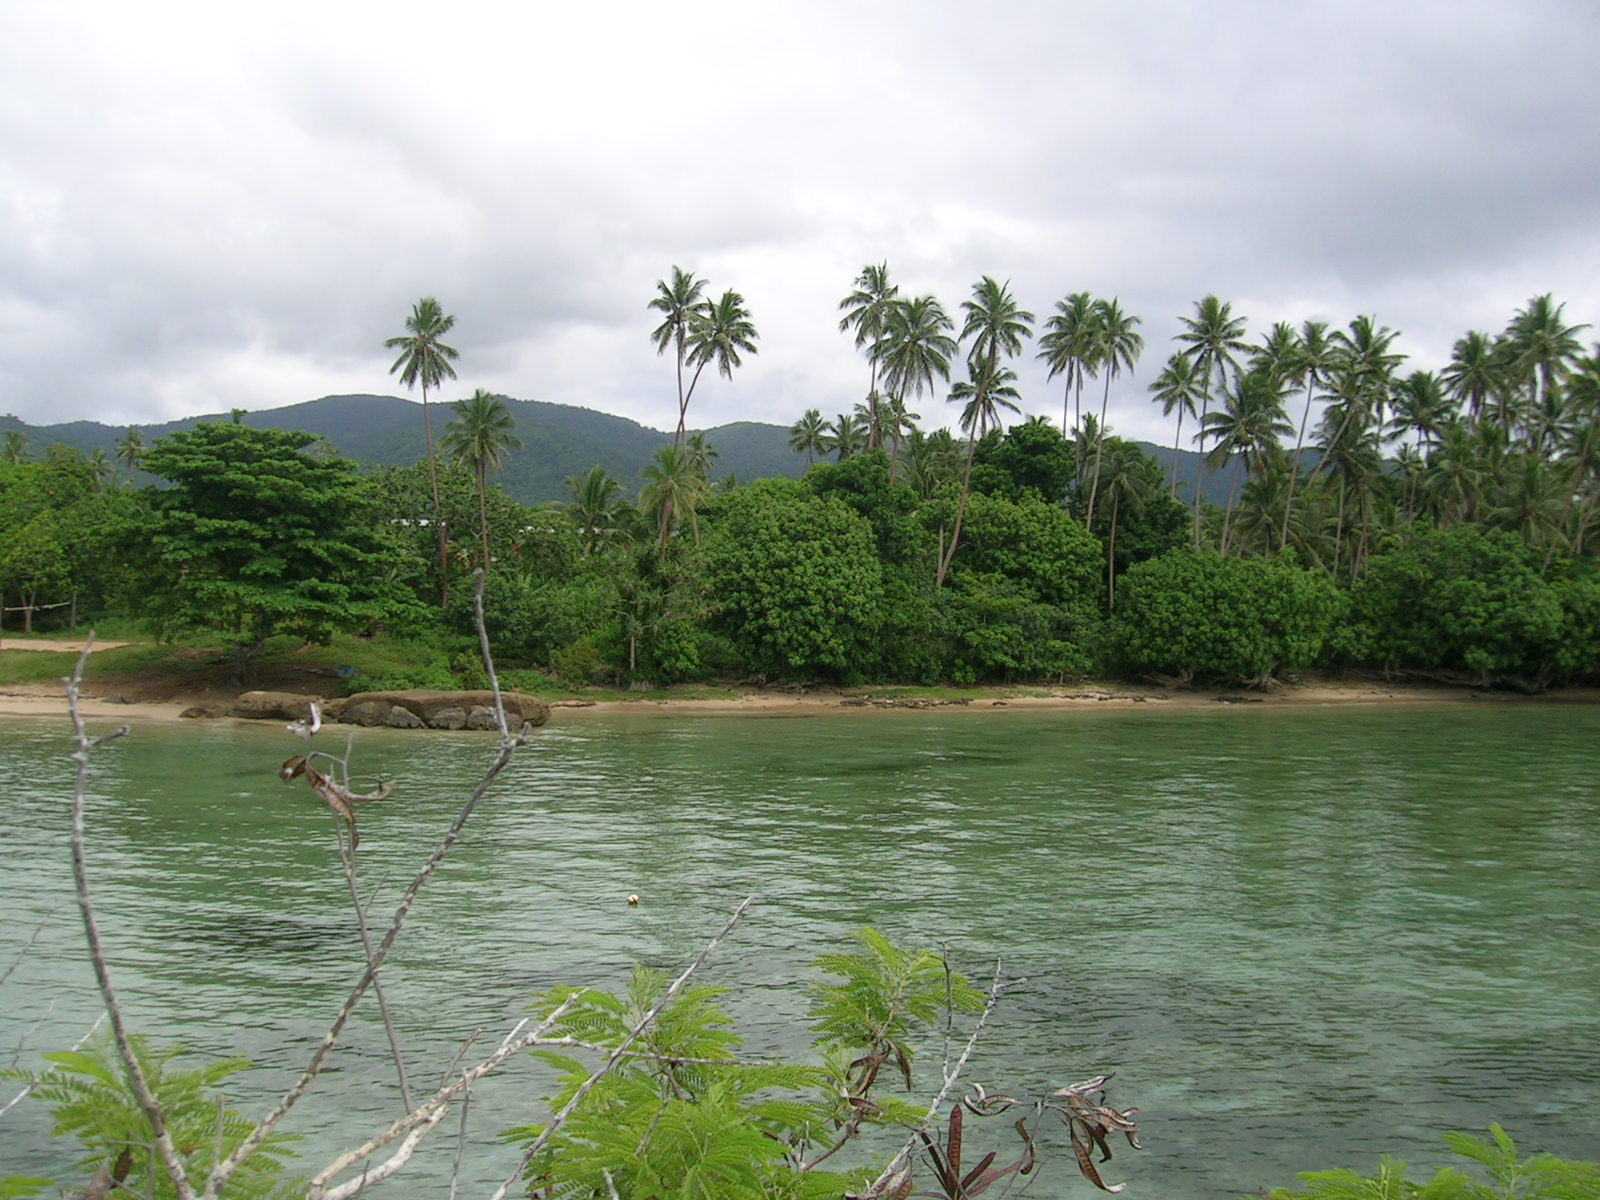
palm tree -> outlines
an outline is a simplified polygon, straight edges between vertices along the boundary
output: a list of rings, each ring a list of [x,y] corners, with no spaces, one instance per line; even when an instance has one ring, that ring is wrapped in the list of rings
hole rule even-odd
[[[1236,377],[1233,386],[1224,393],[1222,407],[1207,414],[1202,423],[1204,431],[1216,440],[1207,457],[1206,467],[1214,471],[1226,465],[1228,458],[1237,452],[1244,464],[1246,476],[1253,481],[1265,473],[1268,459],[1275,454],[1281,459],[1280,439],[1293,430],[1284,408],[1286,382],[1272,371],[1248,371]],[[1226,554],[1229,528],[1237,489],[1231,492],[1224,516],[1221,549]]]
[[[935,378],[949,380],[950,360],[959,347],[950,333],[954,324],[937,299],[930,294],[907,300],[895,300],[888,310],[884,335],[880,349],[883,385],[891,394],[894,419],[890,482],[894,481],[899,453],[900,432],[906,421],[905,401],[907,395],[919,396],[925,391],[933,395]]]
[[[488,473],[500,471],[507,453],[521,449],[521,442],[512,432],[514,420],[503,401],[483,389],[477,389],[470,398],[454,403],[456,416],[447,427],[443,439],[444,452],[473,473],[479,500],[482,564],[486,570],[490,561],[486,509],[486,483]]]
[[[1098,311],[1089,293],[1085,291],[1071,294],[1055,303],[1056,312],[1045,321],[1045,333],[1040,337],[1038,356],[1046,360],[1049,368],[1047,379],[1061,373],[1066,377],[1061,430],[1063,438],[1068,435],[1068,406],[1076,394],[1081,421],[1081,389],[1086,374],[1093,374],[1092,364],[1096,361],[1094,350],[1094,324]]]
[[[1184,415],[1198,416],[1197,401],[1201,399],[1202,389],[1194,367],[1194,360],[1180,352],[1170,356],[1164,369],[1148,389],[1162,405],[1163,416],[1170,417],[1176,410],[1177,416],[1170,487],[1170,494],[1176,501],[1178,481],[1178,457]]]
[[[741,353],[757,354],[756,342],[759,338],[741,294],[728,289],[717,301],[707,303],[691,313],[688,325],[685,362],[695,368],[680,414],[677,439],[681,445],[685,436],[685,419],[687,403],[705,366],[714,362],[719,374],[731,380],[733,369],[742,365]]]
[[[1196,372],[1201,382],[1201,398],[1199,448],[1204,453],[1205,420],[1213,392],[1213,383],[1225,388],[1229,368],[1237,372],[1236,354],[1249,349],[1243,337],[1246,326],[1245,318],[1232,316],[1230,304],[1221,301],[1213,294],[1195,303],[1195,317],[1179,317],[1185,329],[1174,337],[1186,345],[1186,353],[1194,359]],[[1194,502],[1194,533],[1196,550],[1200,544],[1200,519],[1206,458],[1202,457],[1202,472],[1197,478]]]
[[[96,447],[88,457],[88,463],[91,480],[97,492],[104,491],[114,475],[114,467],[112,461],[103,448]]]
[[[898,285],[890,284],[888,266],[886,262],[876,265],[865,265],[854,282],[854,290],[838,304],[838,309],[846,314],[839,320],[839,330],[844,333],[853,327],[856,331],[855,344],[857,349],[866,348],[870,366],[868,396],[877,394],[877,378],[883,340],[886,334],[889,314],[899,291]]]
[[[1008,367],[996,365],[991,354],[968,359],[969,380],[956,383],[948,398],[953,402],[965,402],[959,420],[962,429],[967,433],[967,449],[957,510],[949,542],[940,559],[935,582],[936,588],[942,587],[958,544],[970,491],[970,480],[977,444],[989,430],[999,426],[999,409],[1019,412],[1019,394],[1015,386],[1016,373]]]
[[[139,465],[147,450],[142,434],[137,428],[130,425],[115,443],[115,459],[127,468],[130,481],[135,477]]]
[[[1092,343],[1095,359],[1103,370],[1105,377],[1099,436],[1104,439],[1110,384],[1124,367],[1131,371],[1142,350],[1144,338],[1133,330],[1140,322],[1140,318],[1121,310],[1118,299],[1096,301]],[[1098,471],[1091,484],[1086,523],[1093,524],[1099,479]],[[1096,458],[1100,457],[1096,443]]]
[[[814,454],[824,451],[827,424],[817,408],[807,410],[790,428],[789,447],[796,453],[803,453],[806,457],[806,464],[808,468],[812,465]]]
[[[1323,385],[1339,358],[1339,348],[1329,339],[1326,322],[1307,319],[1302,324],[1297,341],[1295,376],[1303,381],[1306,388],[1306,398],[1290,468],[1284,506],[1283,526],[1280,535],[1280,546],[1288,545],[1290,519],[1300,472],[1300,461],[1310,414],[1317,389]]]
[[[855,404],[855,414],[866,430],[866,449],[882,449],[885,430],[892,430],[898,421],[893,404],[879,392],[875,390],[867,395],[866,401]]]
[[[0,460],[13,465],[20,464],[28,460],[27,435],[23,430],[15,429],[6,432],[0,442]]]
[[[448,561],[438,482],[435,450],[428,399],[429,388],[437,389],[445,378],[456,379],[456,372],[451,363],[459,357],[458,352],[440,340],[454,327],[454,315],[445,315],[437,299],[427,295],[417,302],[405,323],[406,334],[385,340],[384,347],[400,351],[390,370],[390,375],[399,372],[400,383],[409,388],[421,384],[426,446],[434,520],[437,536],[441,584],[441,608],[448,603]]]
[[[1108,610],[1114,606],[1116,540],[1120,515],[1124,512],[1139,513],[1160,483],[1158,473],[1152,479],[1146,475],[1149,462],[1138,448],[1116,437],[1107,442],[1103,436],[1098,439],[1093,467],[1096,483],[1102,486],[1109,509],[1107,543],[1107,568]]]
[[[1570,326],[1564,324],[1564,304],[1556,304],[1548,293],[1530,299],[1526,308],[1516,313],[1506,333],[1512,369],[1516,375],[1528,381],[1529,445],[1536,447],[1542,444],[1548,431],[1542,415],[1556,386],[1569,374],[1572,364],[1583,351],[1577,333],[1589,327],[1585,324]]]
[[[1470,331],[1454,343],[1451,361],[1441,373],[1441,380],[1456,400],[1467,405],[1468,419],[1475,424],[1481,420],[1491,398],[1503,394],[1506,386],[1502,370],[1503,356],[1497,349],[1497,340],[1482,331]]]
[[[985,275],[973,286],[972,297],[961,304],[966,316],[960,336],[962,340],[973,339],[968,351],[969,363],[985,359],[986,367],[982,378],[992,381],[999,378],[999,361],[1001,356],[1011,357],[1020,353],[1023,341],[1032,337],[1033,313],[1020,309],[1007,284],[1002,284]]]
[[[666,549],[674,519],[681,520],[680,514],[688,512],[693,520],[694,509],[703,491],[703,479],[697,474],[687,448],[679,445],[663,445],[640,474],[644,484],[641,492],[640,507],[646,514],[654,517],[658,527],[658,550]]]
[[[676,437],[680,445],[684,436],[688,396],[684,391],[683,374],[689,325],[693,316],[703,308],[705,303],[703,292],[707,283],[675,265],[671,269],[669,281],[657,281],[657,296],[646,306],[664,314],[663,322],[650,334],[660,355],[670,346],[675,348],[676,370],[679,416]]]
[[[867,429],[851,414],[839,413],[833,422],[826,425],[822,448],[825,453],[838,452],[838,461],[842,462],[867,448]]]
[[[597,551],[601,541],[616,529],[619,511],[621,507],[620,484],[600,466],[595,465],[582,478],[570,477],[565,481],[572,493],[572,500],[568,503],[567,511],[577,525],[585,546],[585,553],[592,556]]]

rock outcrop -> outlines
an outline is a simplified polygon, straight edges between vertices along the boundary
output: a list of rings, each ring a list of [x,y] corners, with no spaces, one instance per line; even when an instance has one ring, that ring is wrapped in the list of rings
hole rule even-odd
[[[281,692],[252,691],[241,694],[227,714],[235,717],[290,721],[304,719],[312,702],[318,703],[324,720],[369,727],[495,730],[494,694],[490,691],[407,690],[362,693],[346,698],[326,700],[315,696]],[[544,701],[523,693],[501,693],[508,723],[514,730],[525,723],[540,727],[548,721],[550,709]]]

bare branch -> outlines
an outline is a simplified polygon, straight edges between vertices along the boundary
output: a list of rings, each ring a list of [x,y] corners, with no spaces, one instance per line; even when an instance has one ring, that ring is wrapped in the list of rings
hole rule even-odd
[[[93,633],[89,634],[71,675],[63,680],[77,749],[73,756],[76,764],[71,820],[71,848],[76,896],[85,929],[91,965],[104,1001],[116,1046],[138,1105],[151,1124],[156,1151],[180,1200],[193,1200],[194,1195],[165,1122],[165,1116],[133,1049],[117,995],[111,981],[88,884],[84,834],[84,815],[88,765],[92,751],[109,740],[128,734],[127,726],[92,741],[86,732],[79,704],[81,679],[93,644]]]

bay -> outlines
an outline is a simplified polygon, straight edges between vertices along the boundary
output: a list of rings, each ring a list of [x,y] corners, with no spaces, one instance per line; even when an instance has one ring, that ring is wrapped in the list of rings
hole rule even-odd
[[[801,1052],[809,960],[865,924],[901,943],[943,948],[969,977],[1026,976],[1004,1000],[969,1074],[988,1088],[1029,1095],[1113,1069],[1112,1101],[1140,1107],[1146,1150],[1119,1149],[1105,1173],[1139,1196],[1229,1197],[1288,1182],[1296,1170],[1339,1165],[1371,1169],[1379,1153],[1442,1164],[1441,1131],[1504,1123],[1526,1148],[1600,1159],[1600,809],[1592,784],[1600,709],[1486,702],[1434,707],[1265,708],[839,713],[775,717],[559,714],[508,770],[420,903],[387,978],[415,1076],[433,1083],[464,1036],[498,1039],[536,993],[559,984],[621,985],[634,961],[679,970],[747,894],[757,903],[704,973],[723,987],[751,1052]],[[359,950],[326,808],[275,772],[299,744],[279,726],[143,725],[96,753],[90,775],[91,875],[119,986],[136,1027],[207,1054],[244,1053],[257,1063],[232,1092],[254,1109],[293,1075],[358,972]],[[70,753],[61,722],[14,720],[0,726],[0,807],[8,885],[0,905],[0,1054],[7,1061],[70,1045],[99,1014],[67,872]],[[394,799],[362,811],[362,877],[381,919],[493,755],[492,736],[360,731],[353,746],[357,767],[396,778]],[[315,1162],[398,1115],[377,1011],[367,1004],[297,1126]],[[495,1131],[532,1118],[546,1077],[527,1063],[475,1096],[464,1195],[485,1194],[515,1163]],[[60,1162],[43,1114],[22,1106],[0,1120],[0,1165],[41,1172]],[[451,1148],[444,1139],[397,1194],[443,1194]],[[1085,1194],[1068,1154],[1056,1154],[1032,1195]],[[919,1061],[930,1080],[941,1048],[934,1038]],[[344,732],[326,731],[322,749],[341,749]]]

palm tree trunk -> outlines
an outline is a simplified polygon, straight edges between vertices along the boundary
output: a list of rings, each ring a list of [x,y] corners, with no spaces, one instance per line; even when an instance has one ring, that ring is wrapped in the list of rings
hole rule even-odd
[[[479,464],[477,475],[477,484],[480,512],[480,533],[482,549],[482,568],[487,572],[490,564],[489,544],[487,534],[486,501],[486,471],[483,464]]]
[[[1112,506],[1108,544],[1108,565],[1107,570],[1108,602],[1107,611],[1114,609],[1115,575],[1114,565],[1115,561],[1115,546],[1119,505],[1117,496],[1114,491],[1112,498]]]
[[[425,381],[422,388],[422,399],[427,453],[434,522],[437,535],[438,552],[440,565],[441,609],[448,605],[448,557],[438,481],[436,457]]]
[[[1299,467],[1304,437],[1308,423],[1314,387],[1314,379],[1309,379],[1307,387],[1307,396],[1301,424],[1299,428],[1285,505],[1284,516],[1280,536],[1280,549],[1287,544],[1290,519],[1294,494],[1299,474]]]
[[[969,436],[969,448],[964,471],[963,484],[959,499],[957,512],[951,535],[950,541],[940,562],[936,577],[936,589],[942,587],[953,558],[958,543],[970,486],[970,478],[977,438]]]
[[[1101,473],[1100,466],[1103,455],[1103,443],[1110,382],[1112,373],[1108,366],[1099,427],[1096,436],[1096,470],[1092,483],[1085,524],[1086,528],[1092,526],[1098,488]]]
[[[1178,456],[1181,443],[1181,434],[1184,412],[1184,403],[1180,401],[1178,407],[1179,414],[1177,424],[1173,449],[1173,459],[1171,475],[1170,492],[1171,498],[1176,502],[1179,471],[1179,461]]]
[[[1200,416],[1201,428],[1199,451],[1200,456],[1196,480],[1196,487],[1193,508],[1193,526],[1194,548],[1197,553],[1201,549],[1200,528],[1201,507],[1206,469],[1206,463],[1203,440],[1204,436],[1204,422],[1209,406],[1209,365],[1208,363],[1206,385],[1202,394],[1202,407]]]

